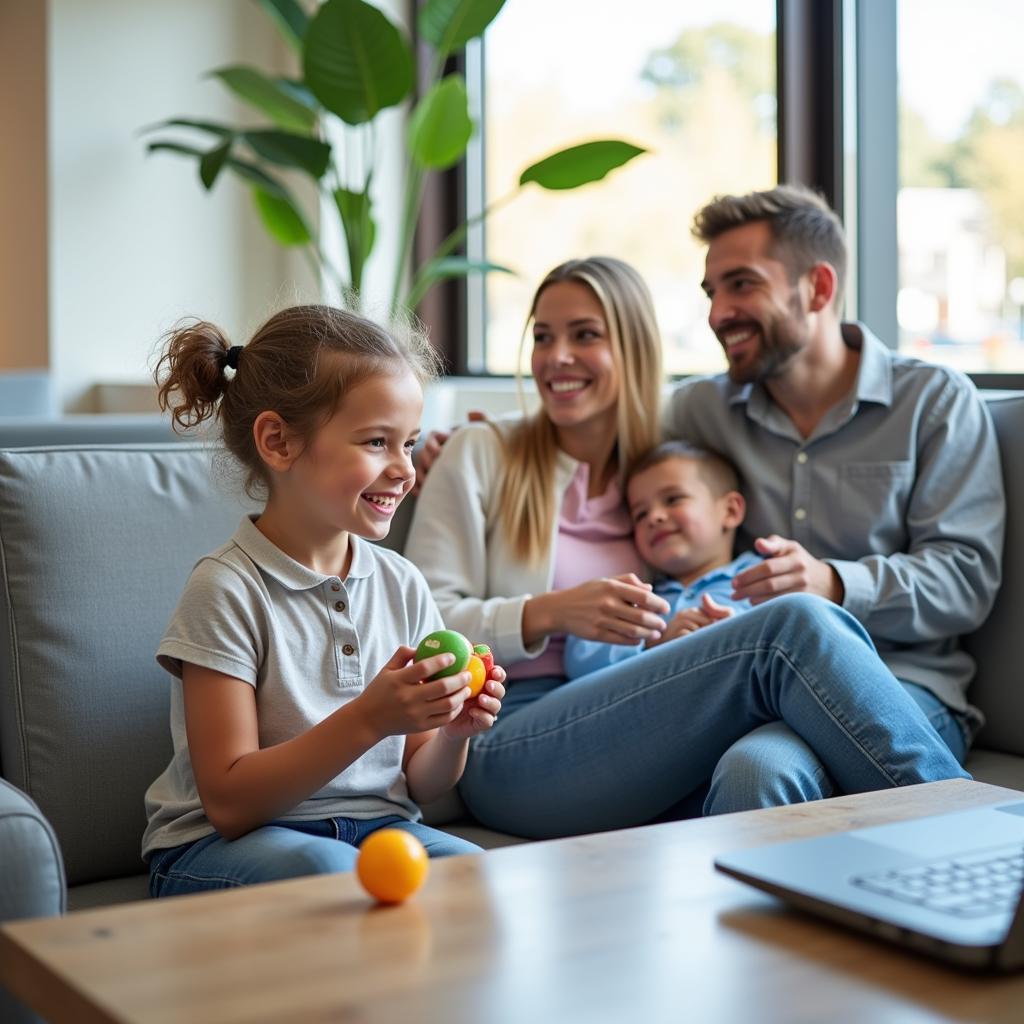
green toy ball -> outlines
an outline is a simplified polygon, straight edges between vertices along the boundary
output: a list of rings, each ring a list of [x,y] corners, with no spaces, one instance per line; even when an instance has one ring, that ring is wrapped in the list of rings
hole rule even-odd
[[[451,666],[436,673],[429,678],[433,680],[453,675],[466,670],[473,648],[468,639],[459,632],[445,629],[433,632],[421,640],[416,650],[414,660],[420,661],[428,657],[448,652],[455,656],[455,661]]]

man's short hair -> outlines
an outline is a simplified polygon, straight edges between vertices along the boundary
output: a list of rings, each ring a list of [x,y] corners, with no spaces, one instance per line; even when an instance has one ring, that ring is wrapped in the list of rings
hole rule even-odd
[[[669,460],[678,459],[696,463],[702,479],[716,497],[720,497],[731,491],[740,491],[739,475],[729,460],[714,450],[682,441],[674,440],[660,443],[638,459],[626,470],[626,485],[638,474]]]
[[[793,282],[817,263],[826,262],[833,266],[837,275],[837,307],[841,305],[847,266],[847,250],[844,230],[839,218],[819,194],[802,185],[780,185],[768,190],[750,192],[744,195],[717,195],[694,216],[692,234],[707,245],[725,232],[747,224],[762,221],[768,224],[773,241],[773,255],[783,263]]]

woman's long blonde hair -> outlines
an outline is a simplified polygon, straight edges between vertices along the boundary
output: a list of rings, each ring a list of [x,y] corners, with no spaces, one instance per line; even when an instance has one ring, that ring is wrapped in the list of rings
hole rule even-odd
[[[586,285],[600,302],[608,329],[613,359],[619,380],[617,445],[613,457],[620,480],[628,464],[660,441],[662,374],[661,341],[650,291],[639,273],[625,262],[611,257],[596,256],[565,262],[548,273],[535,292],[520,347],[520,359],[540,297],[547,287],[564,282],[577,282]],[[498,514],[504,538],[516,555],[528,563],[539,563],[548,553],[558,511],[554,490],[554,471],[559,449],[554,426],[542,407],[501,437],[504,451],[504,473],[498,496]]]

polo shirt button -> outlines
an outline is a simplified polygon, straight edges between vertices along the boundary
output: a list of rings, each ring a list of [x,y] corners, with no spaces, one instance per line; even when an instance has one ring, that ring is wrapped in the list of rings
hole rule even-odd
[[[808,455],[804,452],[799,452],[796,458],[799,464],[805,464],[808,460]]]
[[[346,605],[344,601],[337,601],[334,605],[336,611],[341,612],[345,611]]]
[[[341,585],[339,581],[333,581],[331,584],[331,591],[337,592],[341,590]]]
[[[807,514],[806,510],[802,508],[797,508],[794,513],[794,517],[798,520],[802,521],[806,518]]]
[[[355,652],[355,648],[350,644],[345,644],[342,649],[344,655],[349,656],[353,655]]]

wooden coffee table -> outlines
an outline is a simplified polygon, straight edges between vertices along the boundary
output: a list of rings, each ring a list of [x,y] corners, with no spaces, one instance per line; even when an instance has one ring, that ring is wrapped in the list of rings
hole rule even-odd
[[[426,887],[404,906],[375,907],[350,876],[318,877],[224,892],[75,912],[61,918],[9,923],[0,930],[0,982],[54,1022],[280,1022],[284,1021],[489,1022],[820,1022],[1020,1021],[1024,1015],[1024,979],[969,975],[785,909],[781,904],[713,871],[712,857],[729,849],[1023,798],[1019,792],[977,783],[953,781],[815,803],[514,847],[434,863]]]

